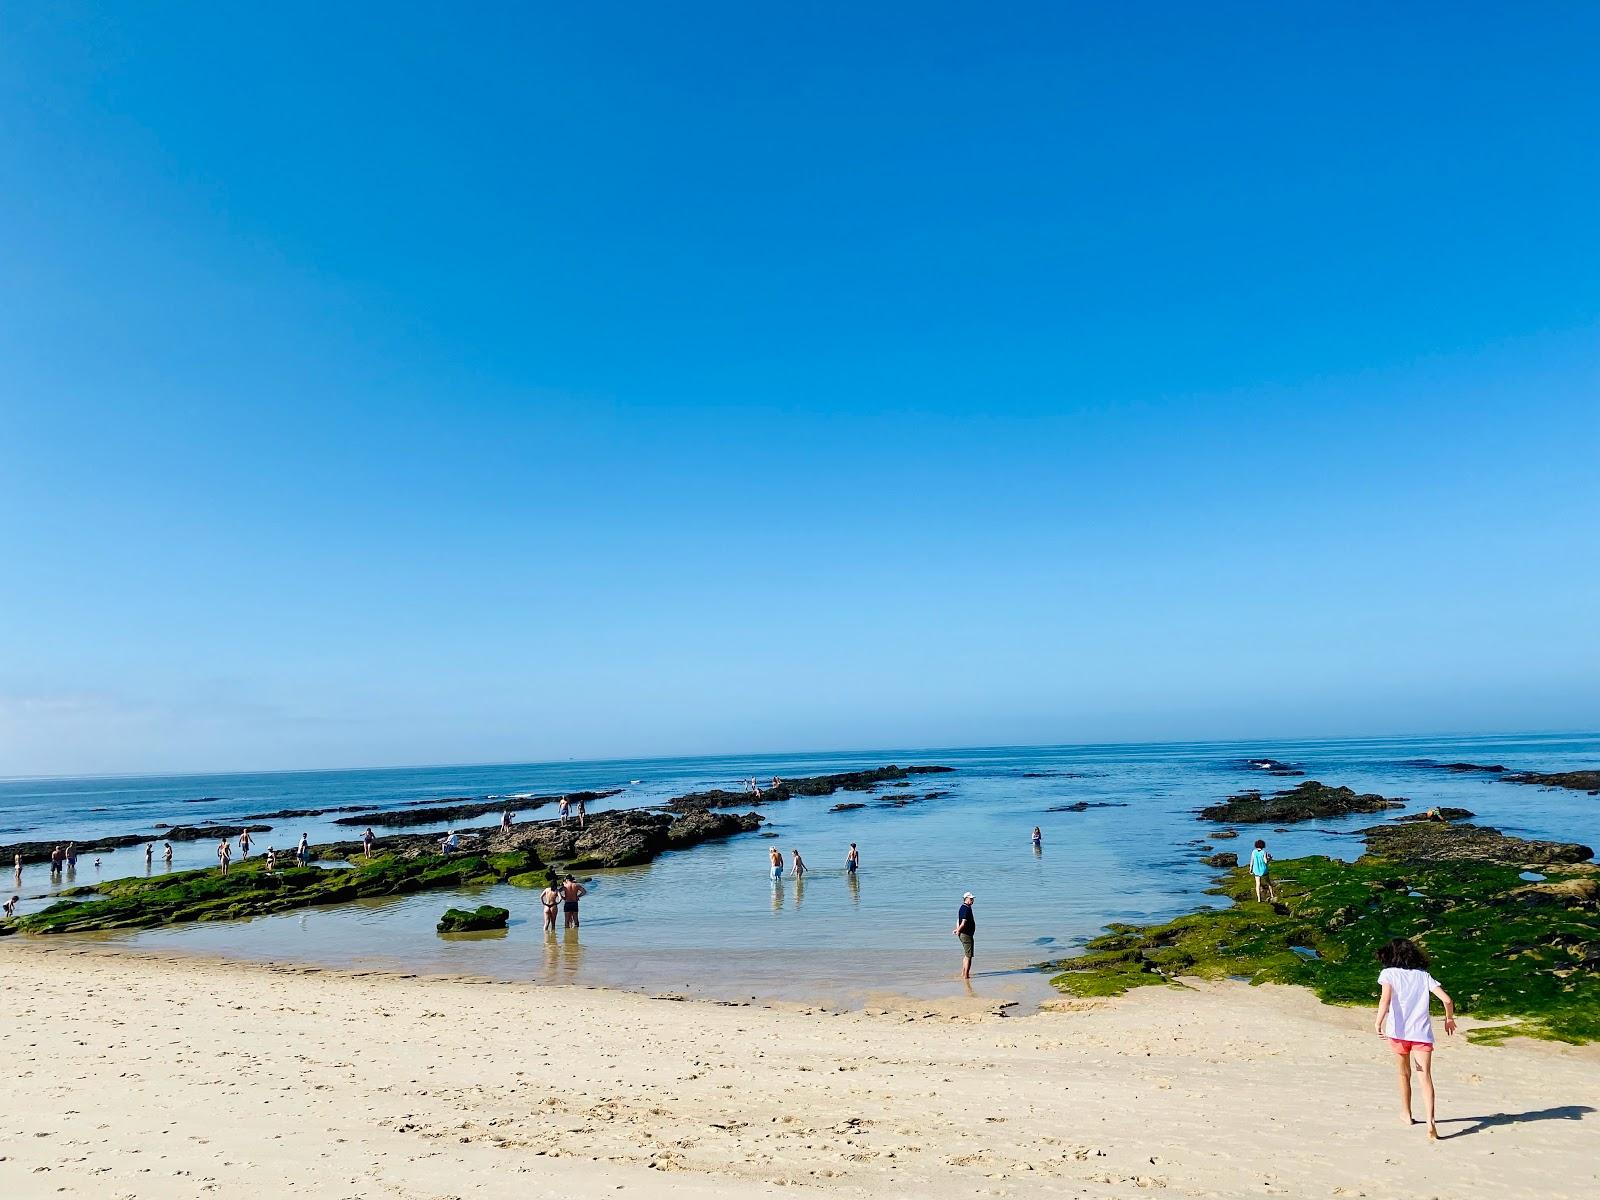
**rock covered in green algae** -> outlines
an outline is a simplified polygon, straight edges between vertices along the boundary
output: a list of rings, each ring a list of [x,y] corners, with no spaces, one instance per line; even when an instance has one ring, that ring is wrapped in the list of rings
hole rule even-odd
[[[1222,868],[1231,869],[1238,866],[1238,855],[1234,852],[1219,852],[1204,857],[1200,860],[1206,865],[1215,868]]]
[[[248,917],[318,905],[499,882],[512,875],[534,871],[543,864],[536,852],[530,850],[504,855],[418,853],[407,855],[386,855],[342,869],[285,866],[269,873],[260,857],[235,866],[226,874],[212,868],[152,878],[135,877],[101,882],[95,890],[101,898],[84,901],[66,899],[40,912],[16,920],[22,932],[46,934],[79,932]]]
[[[1198,912],[1155,926],[1112,925],[1077,957],[1048,964],[1060,972],[1052,981],[1060,990],[1079,996],[1112,996],[1137,986],[1173,983],[1185,975],[1305,985],[1329,1003],[1375,1004],[1378,947],[1393,937],[1411,937],[1424,947],[1439,978],[1464,1014],[1486,1019],[1514,1018],[1515,1023],[1472,1031],[1472,1040],[1492,1042],[1517,1034],[1571,1042],[1600,1041],[1600,869],[1588,861],[1589,847],[1511,838],[1487,827],[1425,824],[1368,829],[1368,851],[1351,864],[1319,856],[1277,861],[1273,868],[1278,904],[1255,903],[1249,874],[1236,868],[1213,890],[1235,901],[1230,908]],[[1538,864],[1549,876],[1531,887],[1523,882],[1521,867]],[[1426,830],[1424,842],[1393,840],[1382,835],[1398,830]]]
[[[1309,780],[1292,788],[1267,796],[1253,790],[1229,797],[1225,802],[1201,809],[1198,814],[1205,820],[1232,823],[1290,823],[1313,819],[1323,819],[1361,813],[1377,812],[1404,806],[1405,801],[1372,794],[1359,794],[1347,787],[1330,787],[1314,780]]]
[[[507,928],[510,913],[507,909],[487,904],[470,911],[456,908],[447,909],[437,924],[437,933],[463,933]]]

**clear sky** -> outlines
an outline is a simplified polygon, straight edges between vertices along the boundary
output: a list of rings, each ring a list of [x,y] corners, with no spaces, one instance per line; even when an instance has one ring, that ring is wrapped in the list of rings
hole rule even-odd
[[[1593,5],[406,5],[59,4],[0,7],[0,774],[321,766],[827,748],[1600,727],[1600,9]]]

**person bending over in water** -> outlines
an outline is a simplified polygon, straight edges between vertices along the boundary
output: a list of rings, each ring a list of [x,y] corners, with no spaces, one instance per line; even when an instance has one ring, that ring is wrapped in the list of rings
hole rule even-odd
[[[4,917],[11,918],[20,899],[19,895],[14,895],[3,905]]]
[[[579,901],[587,893],[586,889],[569,873],[562,885],[563,910],[565,915],[564,928],[579,928]]]
[[[783,861],[781,853],[776,847],[769,848],[771,878],[775,881],[781,880],[783,870]]]
[[[854,875],[858,871],[859,865],[859,854],[855,843],[850,843],[849,849],[846,858],[846,870],[848,875]]]
[[[543,930],[552,933],[555,929],[557,911],[562,902],[562,892],[555,883],[551,883],[541,894],[540,899],[543,910]]]
[[[804,875],[808,870],[797,848],[792,849],[792,862],[794,875],[798,879]]]
[[[1397,1059],[1399,1092],[1407,1126],[1412,1125],[1411,1064],[1414,1057],[1423,1095],[1429,1140],[1437,1139],[1435,1087],[1430,1069],[1434,1044],[1429,995],[1438,996],[1445,1011],[1444,1027],[1447,1035],[1454,1035],[1456,1024],[1452,999],[1428,971],[1428,959],[1421,949],[1409,939],[1395,938],[1378,949],[1377,957],[1383,968],[1378,976],[1382,991],[1375,1022],[1375,1032],[1387,1038]]]
[[[1269,866],[1272,856],[1267,852],[1265,840],[1257,839],[1250,857],[1250,867],[1254,882],[1256,902],[1261,902],[1265,893],[1266,900],[1275,901],[1275,893],[1269,878]]]

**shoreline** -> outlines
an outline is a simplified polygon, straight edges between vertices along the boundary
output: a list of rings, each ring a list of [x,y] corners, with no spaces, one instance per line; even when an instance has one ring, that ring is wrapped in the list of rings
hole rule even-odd
[[[527,1184],[584,1198],[625,1193],[709,1198],[792,1194],[794,1186],[866,1196],[1125,1196],[1149,1189],[1182,1196],[1407,1194],[1522,1199],[1590,1194],[1600,1179],[1600,1049],[1527,1041],[1493,1048],[1440,1038],[1440,1144],[1398,1122],[1387,1050],[1370,1031],[1370,1012],[1324,1005],[1301,988],[1195,981],[1187,988],[1142,988],[1113,1002],[1063,1000],[1057,1010],[1019,1016],[928,1011],[929,1005],[845,1013],[783,1002],[752,1004],[658,997],[607,988],[245,962],[191,954],[12,939],[0,944],[1,1050],[10,1068],[11,1135],[0,1168],[8,1195],[259,1195],[263,1171],[294,1176],[298,1196],[493,1197]]]

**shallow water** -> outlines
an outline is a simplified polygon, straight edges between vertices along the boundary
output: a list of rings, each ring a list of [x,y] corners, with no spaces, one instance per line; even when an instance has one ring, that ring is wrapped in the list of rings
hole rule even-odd
[[[1300,782],[1249,769],[1243,761],[1261,755],[1297,764],[1311,778],[1410,800],[1410,812],[1434,805],[1461,806],[1510,833],[1600,844],[1600,798],[1403,765],[1409,759],[1463,760],[1542,770],[1584,768],[1600,762],[1600,736],[1564,736],[988,749],[135,779],[0,782],[0,841],[150,830],[155,822],[218,822],[268,810],[368,803],[391,808],[412,801],[623,786],[624,794],[592,807],[635,806],[749,777],[800,776],[898,762],[944,763],[957,773],[914,778],[910,787],[796,800],[764,807],[765,831],[664,856],[646,867],[602,873],[591,882],[580,931],[542,934],[535,893],[503,885],[466,893],[435,893],[235,922],[101,936],[136,946],[348,966],[450,972],[702,994],[729,999],[782,998],[856,1005],[883,993],[930,998],[963,994],[952,927],[961,892],[974,891],[979,929],[973,994],[1030,1003],[1048,993],[1042,976],[1024,967],[1069,952],[1109,922],[1161,920],[1214,900],[1203,892],[1215,875],[1198,858],[1219,849],[1242,853],[1260,835],[1278,859],[1316,852],[1351,859],[1363,848],[1351,833],[1380,819],[1369,815],[1278,831],[1242,825],[1237,839],[1209,841],[1193,810],[1251,785],[1268,791]],[[469,901],[510,907],[514,922],[504,935],[439,938],[432,927],[444,908]],[[330,824],[331,816],[282,823],[256,845],[290,846],[304,829],[315,843],[359,832]],[[103,855],[100,872],[81,859],[74,883],[144,871],[141,850]],[[797,846],[812,870],[803,880],[767,878],[767,848],[775,843],[787,854]],[[22,912],[49,904],[47,868],[25,868]],[[214,842],[177,845],[174,869],[214,864]],[[859,843],[863,869],[852,881],[842,868],[849,842]],[[834,803],[865,801],[866,808],[834,814]],[[1035,823],[1043,830],[1042,850],[1029,842]],[[1083,802],[1083,811],[1049,811]]]

